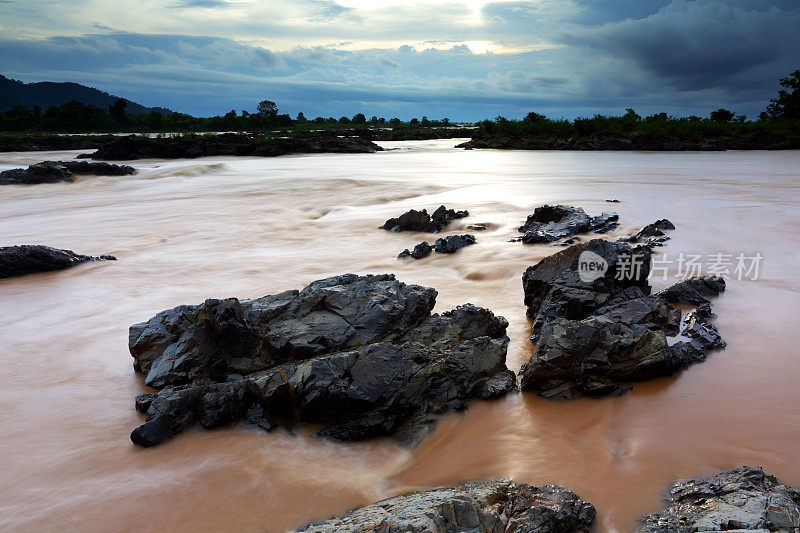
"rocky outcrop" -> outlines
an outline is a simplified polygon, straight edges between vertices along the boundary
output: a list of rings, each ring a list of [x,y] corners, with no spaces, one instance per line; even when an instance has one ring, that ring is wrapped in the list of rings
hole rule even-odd
[[[371,141],[355,137],[283,138],[265,138],[233,133],[210,136],[190,136],[159,138],[132,135],[124,137],[117,137],[112,141],[103,145],[94,153],[86,156],[94,159],[109,160],[133,160],[147,158],[167,159],[186,158],[194,158],[206,156],[251,156],[270,157],[298,153],[373,153],[383,149]]]
[[[200,305],[176,307],[130,328],[129,346],[136,370],[145,374],[145,385],[161,390],[137,398],[136,408],[148,415],[145,423],[131,433],[132,442],[146,447],[158,444],[196,423],[208,429],[242,420],[264,429],[307,422],[323,425],[320,435],[343,440],[355,440],[393,433],[403,444],[414,444],[423,436],[441,412],[465,409],[468,398],[495,398],[515,389],[515,375],[504,365],[509,338],[505,334],[508,321],[470,303],[441,314],[431,314],[437,294],[434,289],[401,283],[393,275],[359,276],[348,274],[316,281],[300,291],[293,290],[252,300],[207,300]]]
[[[724,281],[719,278],[696,278],[683,281],[654,296],[648,281],[651,251],[646,245],[634,248],[625,243],[595,239],[566,249],[527,269],[522,278],[528,315],[534,319],[532,340],[536,342],[534,353],[520,371],[522,389],[534,391],[545,397],[567,399],[579,394],[594,395],[617,395],[629,390],[631,382],[669,375],[693,363],[704,360],[708,351],[724,347],[725,343],[710,320],[712,315],[708,306],[689,313],[682,324],[680,310],[669,305],[679,300],[677,295],[694,294],[690,288],[710,296],[712,286],[718,293],[724,289]],[[687,339],[669,344],[668,339],[680,333]]]
[[[0,172],[0,185],[21,184],[36,184],[74,181],[74,174],[117,176],[135,174],[135,168],[128,166],[111,164],[103,162],[69,161],[47,161],[28,166],[28,169],[18,168]]]
[[[714,531],[731,531],[790,532],[800,530],[800,489],[781,484],[774,476],[765,474],[760,467],[743,466],[735,469],[674,484],[669,490],[666,499],[667,507],[663,510],[644,517],[638,533]]]
[[[460,532],[467,531],[477,533],[520,532],[539,533],[588,532],[595,517],[595,508],[589,503],[582,501],[575,493],[554,485],[539,487],[507,481],[478,481],[405,494],[351,510],[340,516],[300,527],[297,531],[312,533],[348,533],[356,531],[379,531],[387,533]]]
[[[69,268],[84,262],[106,260],[115,260],[115,256],[105,255],[97,257],[77,254],[70,250],[64,250],[42,245],[16,245],[18,246],[0,247],[0,279],[20,276],[33,273],[61,270]]]
[[[667,219],[660,219],[653,223],[646,226],[636,234],[628,238],[627,241],[634,243],[641,241],[646,241],[650,244],[654,244],[658,245],[669,239],[664,234],[663,230],[674,230],[675,228],[674,224]]]
[[[428,256],[433,252],[433,248],[427,241],[423,241],[423,242],[416,245],[412,250],[406,249],[398,255],[398,258],[405,258],[410,257],[414,259],[420,259],[424,258]]]
[[[442,205],[434,211],[432,215],[428,214],[426,209],[418,210],[410,210],[396,218],[389,219],[378,229],[383,229],[394,232],[403,231],[408,231],[437,233],[454,220],[469,216],[468,210],[456,211]]]
[[[550,243],[574,235],[593,231],[599,233],[605,233],[617,227],[618,215],[613,212],[605,212],[598,216],[592,218],[581,208],[559,205],[545,205],[535,209],[533,214],[529,215],[525,223],[517,229],[524,235],[518,239],[525,244],[540,243]]]
[[[715,276],[701,276],[680,281],[658,293],[659,297],[672,304],[679,305],[696,305],[709,304],[709,297],[715,297],[725,290],[725,282],[721,277]]]
[[[437,239],[432,247],[425,241],[415,246],[413,250],[406,249],[398,255],[398,258],[403,258],[410,257],[416,259],[420,259],[429,256],[432,251],[444,254],[450,254],[454,253],[460,249],[476,243],[475,237],[469,233],[462,235],[453,235]]]

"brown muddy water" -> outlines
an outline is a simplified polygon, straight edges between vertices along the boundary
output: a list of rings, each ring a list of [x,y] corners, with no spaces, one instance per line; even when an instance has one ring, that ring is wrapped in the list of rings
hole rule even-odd
[[[748,464],[761,465],[787,483],[800,484],[800,357],[800,248],[800,152],[655,153],[462,151],[451,148],[458,140],[382,143],[397,150],[374,154],[133,162],[137,176],[87,178],[73,184],[4,187],[0,192],[0,244],[41,243],[91,254],[116,254],[119,261],[81,266],[67,271],[0,281],[0,529],[27,531],[280,531],[403,491],[478,478],[505,477],[533,484],[559,483],[597,506],[596,531],[631,531],[638,517],[659,507],[662,493],[673,480]],[[674,259],[681,253],[763,254],[759,280],[734,280],[714,305],[728,348],[673,378],[637,384],[633,392],[614,399],[550,402],[526,393],[493,402],[473,402],[467,413],[443,418],[433,435],[413,452],[385,440],[343,445],[281,430],[267,434],[242,427],[209,431],[193,429],[152,450],[133,447],[128,433],[143,420],[133,408],[133,397],[146,390],[127,350],[127,327],[166,308],[211,297],[254,297],[300,287],[313,280],[340,273],[395,273],[402,281],[436,287],[439,312],[467,302],[487,307],[510,320],[508,366],[517,371],[531,353],[521,285],[521,272],[557,248],[506,242],[533,208],[547,202],[582,205],[590,214],[618,210],[623,226],[608,238],[626,235],[657,218],[668,217],[678,226],[664,252]],[[450,256],[436,255],[417,262],[396,260],[396,253],[430,236],[377,230],[381,222],[410,208],[434,208],[442,203],[472,213],[449,228],[455,234],[467,223],[492,223],[490,231],[476,233],[479,243]],[[0,154],[0,168],[74,156],[79,152]]]

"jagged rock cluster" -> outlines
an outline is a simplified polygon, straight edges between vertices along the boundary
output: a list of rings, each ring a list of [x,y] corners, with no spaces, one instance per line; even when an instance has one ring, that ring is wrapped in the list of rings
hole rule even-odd
[[[354,509],[340,516],[300,527],[297,531],[312,533],[348,533],[356,531],[378,531],[388,533],[458,532],[486,533],[509,532],[552,533],[572,532],[583,533],[590,531],[596,512],[591,504],[583,501],[573,492],[554,485],[538,487],[507,481],[478,481],[406,494]]]
[[[23,184],[36,184],[74,181],[74,174],[117,176],[135,174],[135,169],[129,166],[112,164],[101,162],[73,161],[46,161],[29,166],[27,169],[19,168],[0,172],[0,185]]]
[[[392,218],[386,221],[379,229],[383,229],[395,232],[400,231],[410,231],[436,233],[440,231],[453,220],[469,216],[468,210],[456,211],[442,205],[429,215],[425,209],[419,210],[410,210],[396,218]]]
[[[398,255],[398,258],[403,258],[410,257],[416,259],[420,259],[428,256],[434,251],[438,253],[451,254],[462,248],[477,243],[476,238],[470,234],[454,235],[437,239],[432,247],[427,241],[417,244],[412,250],[406,249]]]
[[[534,319],[533,335],[536,345],[533,355],[520,371],[522,389],[534,391],[547,398],[570,398],[579,393],[590,395],[616,395],[631,389],[628,383],[668,375],[693,363],[704,360],[708,351],[726,346],[712,322],[708,296],[716,296],[725,289],[725,282],[719,277],[707,277],[687,279],[653,296],[647,278],[650,268],[650,247],[644,246],[633,248],[625,243],[595,239],[567,248],[527,269],[522,278],[528,314]],[[670,304],[693,305],[705,304],[685,317],[685,327],[681,331],[681,312]],[[681,333],[686,339],[670,344],[667,339]]]
[[[766,474],[758,467],[743,466],[735,469],[674,484],[670,489],[666,498],[667,508],[644,517],[638,532],[643,533],[713,531],[732,531],[795,532],[800,530],[800,489],[780,484],[776,478]]]
[[[505,365],[508,342],[506,320],[470,303],[441,314],[431,314],[438,293],[433,289],[399,282],[393,275],[361,276],[349,274],[316,281],[300,291],[293,290],[252,300],[207,300],[201,305],[175,307],[130,328],[129,347],[135,361],[135,369],[145,374],[145,384],[161,390],[137,397],[136,409],[147,414],[147,421],[131,433],[132,442],[146,447],[158,444],[196,423],[208,429],[244,419],[254,426],[265,428],[307,422],[325,425],[318,434],[342,440],[356,440],[378,435],[395,434],[402,443],[415,443],[422,437],[440,412],[464,409],[469,398],[495,398],[515,389],[515,376]]]
[[[0,247],[0,278],[15,277],[33,273],[60,270],[69,268],[78,264],[90,261],[115,260],[115,256],[105,255],[98,257],[77,254],[70,250],[63,250],[41,245],[18,245],[16,246]]]
[[[600,215],[593,217],[589,215],[581,208],[559,205],[545,205],[535,209],[533,214],[529,215],[525,223],[517,229],[524,234],[516,240],[520,241],[526,244],[541,243],[549,243],[575,235],[592,231],[599,233],[605,233],[617,228],[619,216],[614,212],[604,212]]]

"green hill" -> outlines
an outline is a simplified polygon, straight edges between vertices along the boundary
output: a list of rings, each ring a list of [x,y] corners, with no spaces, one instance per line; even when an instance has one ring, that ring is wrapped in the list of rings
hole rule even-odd
[[[72,100],[103,109],[107,111],[109,105],[114,103],[118,97],[96,89],[75,83],[67,82],[44,82],[26,83],[8,78],[0,74],[0,111],[5,111],[21,105],[27,109],[37,105],[43,109],[53,106],[60,106]],[[148,114],[153,111],[157,111],[163,114],[170,114],[170,110],[158,107],[154,108],[149,108],[128,100],[126,113],[136,115]]]

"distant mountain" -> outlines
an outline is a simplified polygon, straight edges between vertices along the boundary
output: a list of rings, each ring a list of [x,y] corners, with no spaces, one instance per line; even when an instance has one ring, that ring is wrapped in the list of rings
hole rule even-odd
[[[17,106],[31,108],[36,104],[44,110],[52,106],[59,106],[73,100],[107,110],[109,105],[114,103],[118,97],[96,89],[75,83],[67,82],[44,82],[26,83],[8,78],[0,74],[0,111],[4,111]],[[155,111],[165,114],[173,113],[171,110],[159,107],[149,108],[126,99],[128,103],[126,109],[126,113],[134,115],[145,114]]]

